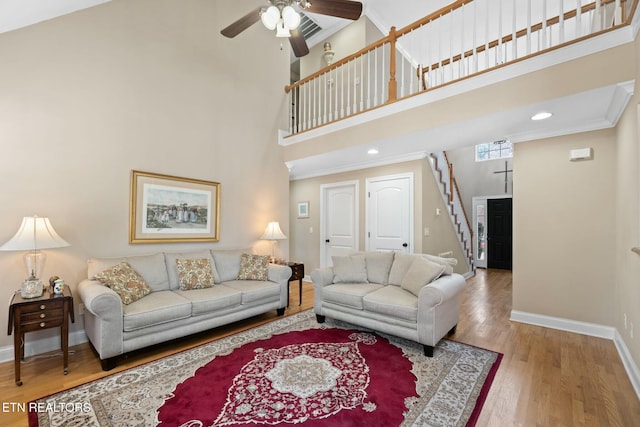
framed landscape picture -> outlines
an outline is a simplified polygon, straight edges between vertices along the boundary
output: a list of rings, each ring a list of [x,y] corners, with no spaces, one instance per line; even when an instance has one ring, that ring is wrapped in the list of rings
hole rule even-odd
[[[131,176],[129,243],[203,242],[214,242],[219,240],[220,184],[215,182],[144,172],[133,170]]]

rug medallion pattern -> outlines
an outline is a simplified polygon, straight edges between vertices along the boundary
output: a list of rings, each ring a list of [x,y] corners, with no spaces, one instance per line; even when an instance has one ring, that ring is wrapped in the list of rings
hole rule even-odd
[[[309,422],[314,425],[355,425],[450,426],[473,425],[501,359],[501,354],[447,340],[439,342],[432,359],[424,356],[422,346],[414,342],[391,336],[360,331],[352,325],[327,319],[326,323],[318,324],[311,309],[225,338],[40,399],[37,403],[55,405],[64,402],[86,402],[88,410],[76,412],[44,412],[29,414],[30,426],[183,426],[300,425]],[[336,330],[337,338],[324,342],[322,333]]]

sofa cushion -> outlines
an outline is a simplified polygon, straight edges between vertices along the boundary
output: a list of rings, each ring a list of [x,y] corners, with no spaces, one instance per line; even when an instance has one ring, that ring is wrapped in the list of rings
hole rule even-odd
[[[191,313],[191,302],[173,291],[160,291],[153,292],[144,298],[124,307],[124,323],[123,327],[125,332],[136,330],[181,319],[190,317]]]
[[[179,289],[179,277],[177,269],[177,259],[210,259],[211,273],[215,283],[220,282],[220,277],[216,269],[216,267],[212,257],[210,251],[206,250],[198,251],[182,253],[165,253],[166,264],[169,280],[170,289],[175,290]]]
[[[188,291],[174,291],[178,294],[192,303],[192,315],[195,316],[213,313],[220,310],[224,310],[241,304],[242,294],[240,291],[224,285],[217,285],[210,288],[190,290]]]
[[[268,277],[269,255],[254,255],[243,253],[241,256],[240,268],[238,273],[237,280],[251,280],[266,281]]]
[[[243,280],[233,280],[235,281],[223,282],[223,285],[242,292],[242,303],[246,304],[274,297],[279,298],[280,294],[280,286],[278,283],[267,281]]]
[[[389,284],[400,286],[404,277],[409,269],[416,256],[408,254],[402,253],[395,253],[394,260],[390,270],[389,277]]]
[[[128,305],[144,297],[152,291],[141,275],[130,266],[126,261],[122,262],[95,275],[95,279],[103,283],[117,293],[124,304]]]
[[[388,284],[390,271],[394,258],[394,252],[367,252],[365,256],[367,279],[370,283]]]
[[[362,310],[364,308],[363,301],[364,296],[379,289],[383,288],[384,285],[367,283],[351,283],[349,284],[334,284],[323,287],[322,291],[323,301]]]
[[[367,276],[366,263],[364,254],[355,254],[357,255],[341,256],[332,256],[334,276],[333,283],[368,283]]]
[[[169,282],[164,254],[157,253],[152,255],[136,256],[113,258],[91,258],[87,261],[88,273],[88,278],[92,279],[97,274],[124,261],[125,261],[144,278],[145,281],[153,291],[165,290],[169,290]]]
[[[201,259],[176,259],[176,267],[179,278],[179,290],[187,290],[202,289],[212,287],[214,283],[210,258],[205,258]]]
[[[385,286],[384,288],[368,294],[363,297],[364,309],[373,313],[378,313],[383,315],[401,319],[411,322],[417,322],[417,308],[418,298],[410,292],[396,286]]]
[[[401,283],[401,288],[408,291],[417,296],[422,288],[423,287],[441,276],[445,269],[445,265],[438,264],[422,257],[416,257],[404,277]]]
[[[251,253],[251,250],[214,250],[216,251],[211,251],[215,264],[217,270],[219,274],[219,280],[216,280],[216,283],[225,282],[238,279],[237,278],[240,268],[242,253]]]

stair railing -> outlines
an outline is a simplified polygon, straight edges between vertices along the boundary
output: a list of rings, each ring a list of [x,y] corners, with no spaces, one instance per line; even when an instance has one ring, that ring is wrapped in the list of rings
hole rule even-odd
[[[284,88],[290,97],[289,135],[300,133],[416,95],[517,61],[574,43],[630,23],[640,0],[457,0],[451,4],[401,29],[391,28],[387,36],[311,75]]]

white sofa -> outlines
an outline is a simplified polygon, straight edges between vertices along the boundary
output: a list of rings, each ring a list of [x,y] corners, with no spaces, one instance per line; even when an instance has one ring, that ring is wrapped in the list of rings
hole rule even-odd
[[[274,310],[282,316],[287,305],[288,280],[292,270],[287,266],[268,264],[268,280],[238,280],[243,251],[202,250],[188,253],[159,253],[151,255],[104,259],[88,259],[88,277],[78,284],[78,294],[85,306],[84,325],[87,336],[100,357],[104,371],[115,367],[118,356],[128,352],[209,329]],[[142,277],[150,289],[147,295],[129,304],[115,291],[93,277],[100,273],[122,263],[126,263]],[[182,278],[177,270],[178,260],[209,260],[215,285],[203,289],[180,290]]]
[[[465,288],[465,279],[459,274],[453,273],[453,266],[457,263],[457,259],[421,254],[413,255],[389,252],[365,252],[342,257],[333,257],[333,267],[318,268],[310,274],[314,285],[314,308],[318,322],[325,322],[325,316],[377,331],[416,341],[424,346],[425,355],[432,357],[435,345],[446,335],[454,333],[458,322],[460,293]]]

